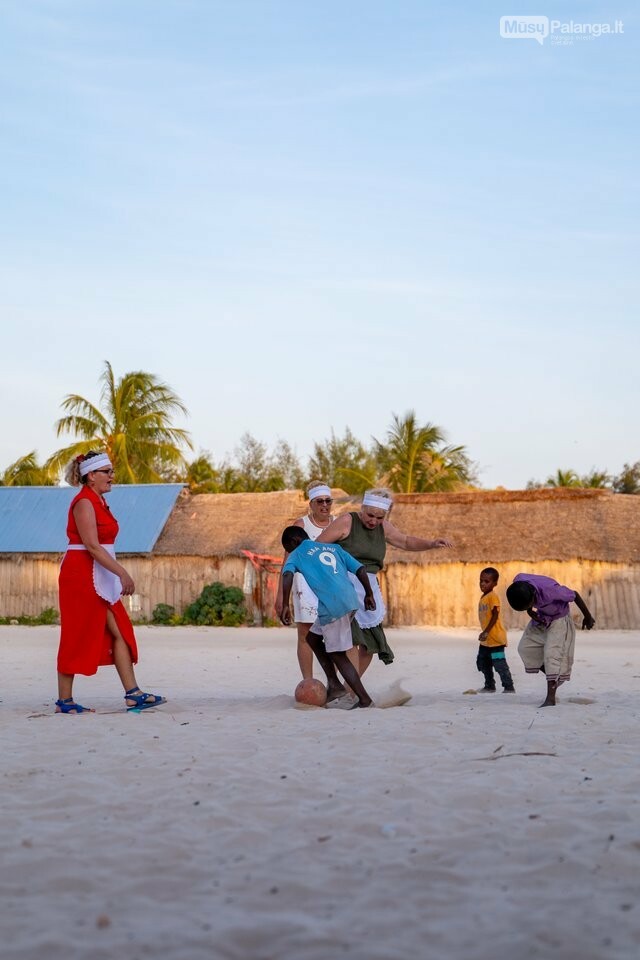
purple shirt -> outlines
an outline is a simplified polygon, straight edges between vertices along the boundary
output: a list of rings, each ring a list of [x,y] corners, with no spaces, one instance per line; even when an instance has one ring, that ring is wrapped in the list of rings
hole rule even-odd
[[[514,582],[527,582],[535,589],[535,599],[532,605],[536,614],[534,619],[545,627],[549,627],[552,622],[569,615],[569,604],[575,600],[575,592],[566,587],[559,584],[552,578],[541,575],[521,573],[514,576]]]

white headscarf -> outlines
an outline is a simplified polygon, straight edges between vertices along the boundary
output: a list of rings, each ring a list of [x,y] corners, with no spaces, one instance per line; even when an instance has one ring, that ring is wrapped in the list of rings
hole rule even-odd
[[[326,485],[322,484],[312,488],[308,493],[309,499],[311,501],[316,499],[320,497],[327,497],[332,499],[332,493],[330,487]]]
[[[107,468],[111,468],[112,464],[107,454],[103,453],[82,461],[79,466],[79,472],[81,477],[85,476],[89,473],[99,469]]]
[[[386,511],[390,509],[394,502],[389,498],[383,497],[369,492],[365,492],[362,502],[364,506],[371,506]]]

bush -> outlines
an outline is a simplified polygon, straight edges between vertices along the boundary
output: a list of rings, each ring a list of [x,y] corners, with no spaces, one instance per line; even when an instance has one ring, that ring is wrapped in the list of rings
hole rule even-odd
[[[161,603],[156,605],[152,613],[152,623],[164,625],[172,623],[175,619],[175,608],[171,605]]]
[[[246,621],[246,609],[244,603],[244,593],[237,587],[226,587],[219,581],[204,587],[200,597],[186,608],[182,618],[184,623],[201,625],[230,626],[238,626]]]
[[[22,615],[14,617],[0,617],[0,624],[5,625],[15,624],[32,626],[37,625],[55,625],[59,623],[59,612],[54,608],[45,608],[39,615],[35,616]]]
[[[38,617],[35,618],[39,624],[53,625],[59,623],[59,612],[54,608],[45,608]]]

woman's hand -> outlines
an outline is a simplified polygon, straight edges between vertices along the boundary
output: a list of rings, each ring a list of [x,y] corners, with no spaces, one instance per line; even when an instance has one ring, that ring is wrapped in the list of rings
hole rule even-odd
[[[122,588],[121,592],[123,596],[131,596],[135,591],[135,583],[131,577],[123,567],[121,574],[120,572],[119,576],[121,581]]]

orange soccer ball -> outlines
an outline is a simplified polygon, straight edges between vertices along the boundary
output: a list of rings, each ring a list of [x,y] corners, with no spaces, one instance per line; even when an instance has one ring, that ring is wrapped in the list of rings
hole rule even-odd
[[[307,705],[320,707],[325,706],[327,698],[327,692],[325,687],[319,680],[313,679],[302,680],[297,686],[294,695],[296,702]]]

